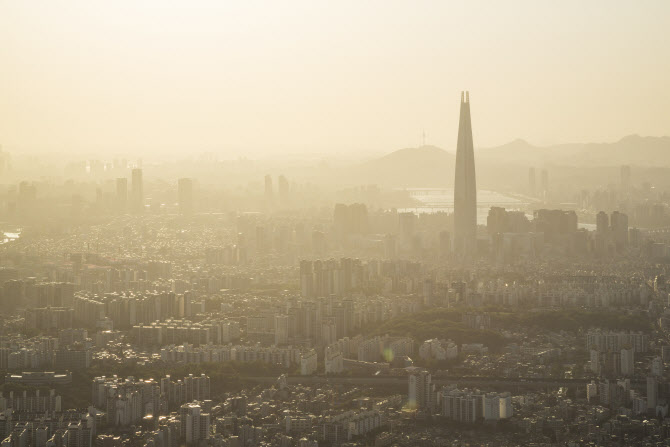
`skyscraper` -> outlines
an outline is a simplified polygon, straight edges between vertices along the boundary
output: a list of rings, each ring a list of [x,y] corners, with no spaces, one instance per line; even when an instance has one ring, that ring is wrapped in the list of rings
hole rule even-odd
[[[610,220],[611,229],[614,239],[617,251],[621,252],[624,251],[628,244],[628,217],[625,213],[621,213],[615,210],[611,215]]]
[[[542,199],[546,200],[548,195],[548,171],[544,168],[541,172],[541,188],[540,190]]]
[[[469,92],[461,92],[461,101],[456,160],[454,194],[454,247],[457,252],[464,253],[471,252],[475,249],[476,241],[477,218],[476,213],[476,182],[473,143],[470,111]]]

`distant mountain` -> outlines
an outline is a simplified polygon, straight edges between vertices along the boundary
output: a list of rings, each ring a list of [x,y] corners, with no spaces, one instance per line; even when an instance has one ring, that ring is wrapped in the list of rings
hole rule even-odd
[[[418,159],[423,162],[434,161],[455,161],[455,155],[435,146],[426,145],[418,148],[406,148],[397,150],[378,159],[373,161],[379,167],[384,165],[390,167],[395,166],[399,163],[416,163]]]
[[[476,156],[484,156],[484,157],[497,160],[506,157],[513,155],[515,158],[523,160],[533,157],[538,157],[544,149],[533,145],[522,139],[517,139],[510,142],[493,148],[477,149]]]
[[[584,171],[583,176],[593,175],[592,168],[614,168],[626,164],[642,167],[670,167],[670,137],[643,137],[636,135],[629,135],[614,143],[581,143],[556,145],[543,147],[535,146],[524,140],[518,139],[498,147],[475,149],[475,156],[478,188],[493,188],[518,189],[527,182],[527,168],[533,166],[540,168],[551,165],[569,168],[574,167]],[[344,175],[348,176],[356,183],[373,183],[390,187],[452,187],[454,178],[455,154],[434,146],[401,149],[384,156],[347,169]]]
[[[527,165],[556,164],[560,165],[582,167],[596,167],[617,166],[623,164],[629,164],[639,166],[670,166],[670,137],[642,137],[638,135],[629,135],[614,143],[583,143],[565,144],[542,147],[534,146],[523,140],[517,140],[501,146],[485,149],[481,149],[476,152],[476,158],[486,161],[518,165]]]
[[[400,149],[380,158],[369,161],[355,168],[354,172],[366,178],[366,183],[374,183],[384,185],[393,185],[397,187],[442,187],[451,184],[453,180],[455,161],[455,155],[435,146],[424,146],[420,147]]]

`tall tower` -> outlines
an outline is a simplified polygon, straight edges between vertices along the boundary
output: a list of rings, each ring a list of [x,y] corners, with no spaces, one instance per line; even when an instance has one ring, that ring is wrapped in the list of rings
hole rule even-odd
[[[470,111],[469,92],[461,92],[460,114],[458,136],[455,170],[454,201],[454,249],[463,254],[475,251],[476,241],[477,219],[475,165]]]

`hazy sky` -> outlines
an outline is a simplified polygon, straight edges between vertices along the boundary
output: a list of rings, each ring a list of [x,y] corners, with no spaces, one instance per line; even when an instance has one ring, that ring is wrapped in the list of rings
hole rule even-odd
[[[626,134],[670,135],[670,1],[434,1],[294,1],[44,0],[0,0],[0,144],[12,152],[39,150],[85,150],[114,153],[196,153],[214,149],[224,157],[271,155],[312,152],[344,154],[382,152],[419,144],[424,129],[429,143],[453,150],[456,140],[460,90],[470,89],[475,146],[495,146],[520,137],[536,144],[617,140]]]

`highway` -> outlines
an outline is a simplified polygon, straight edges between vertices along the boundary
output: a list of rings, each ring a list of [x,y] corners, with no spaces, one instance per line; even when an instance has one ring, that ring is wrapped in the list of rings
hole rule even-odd
[[[515,378],[493,377],[459,376],[451,377],[434,377],[432,383],[438,386],[456,384],[460,386],[497,387],[515,387],[534,388],[583,387],[592,380],[588,379],[564,379],[542,378]],[[337,377],[315,376],[288,376],[288,384],[336,384],[378,386],[390,386],[407,387],[408,377],[390,376]],[[244,379],[265,383],[274,383],[278,377],[248,377]],[[642,386],[644,381],[632,380],[631,386]]]

